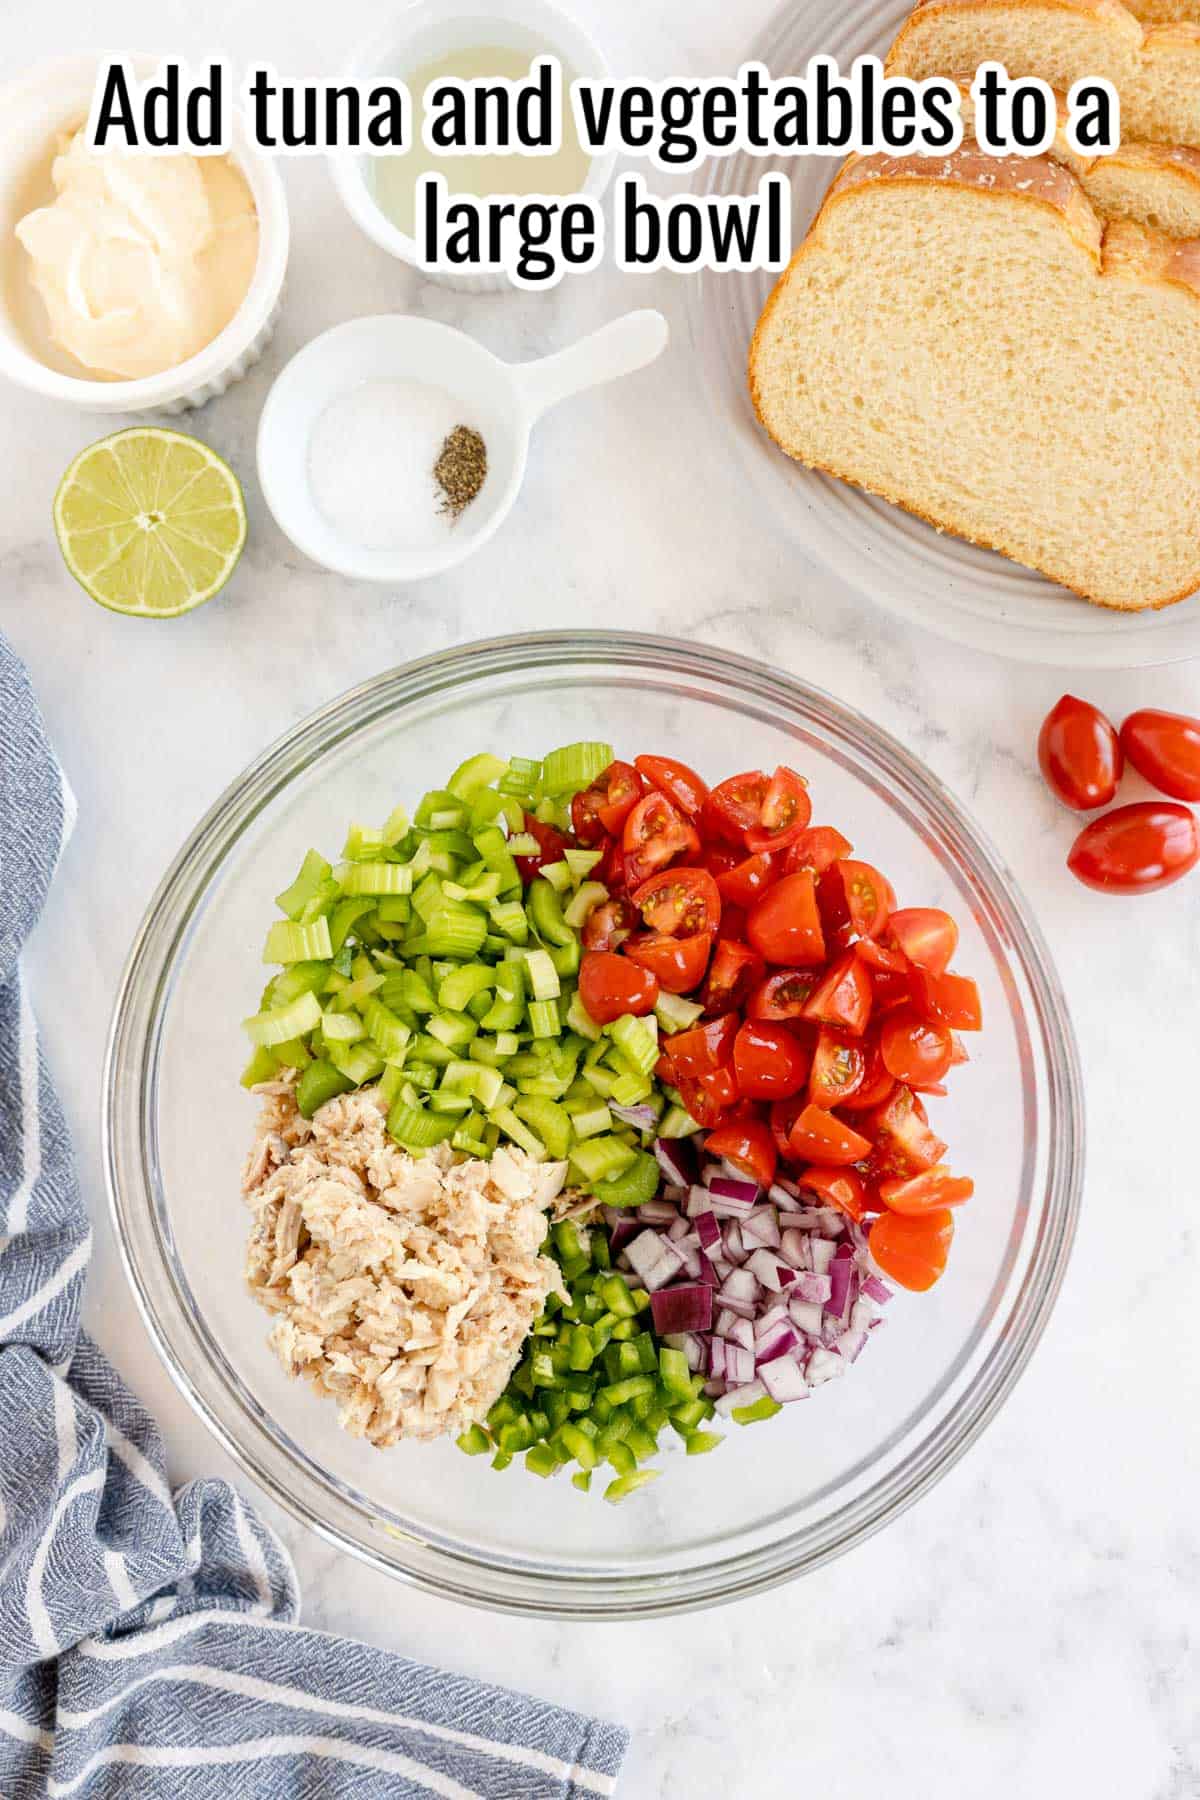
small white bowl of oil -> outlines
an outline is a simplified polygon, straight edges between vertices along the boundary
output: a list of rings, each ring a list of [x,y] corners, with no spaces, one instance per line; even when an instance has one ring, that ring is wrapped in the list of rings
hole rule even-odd
[[[610,181],[616,158],[614,153],[591,157],[578,140],[569,102],[570,82],[577,77],[610,80],[608,65],[595,43],[581,28],[545,0],[489,0],[486,11],[459,0],[419,0],[353,53],[342,73],[344,79],[363,83],[379,78],[404,81],[411,91],[415,129],[412,148],[396,155],[336,154],[329,158],[336,188],[352,219],[377,244],[397,259],[422,269],[430,280],[464,291],[504,291],[510,286],[507,274],[424,269],[415,235],[416,181],[425,172],[445,174],[451,194],[584,195],[598,199]],[[561,150],[544,156],[437,156],[420,141],[421,99],[428,82],[450,77],[526,79],[535,56],[555,55],[562,67],[563,121]]]
[[[514,506],[525,472],[531,429],[545,410],[570,396],[640,369],[659,357],[669,338],[663,315],[650,309],[628,313],[551,357],[508,365],[462,331],[429,319],[398,314],[365,317],[334,327],[299,350],[276,378],[260,417],[256,457],[263,494],[278,525],[297,548],[324,567],[358,579],[397,583],[432,577],[460,563],[490,540]],[[441,458],[457,447],[446,474]]]

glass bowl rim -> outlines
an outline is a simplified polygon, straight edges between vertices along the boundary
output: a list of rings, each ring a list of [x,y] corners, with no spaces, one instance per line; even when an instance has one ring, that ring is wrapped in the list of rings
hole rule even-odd
[[[580,1620],[649,1617],[694,1610],[761,1592],[828,1562],[889,1524],[948,1472],[993,1418],[1029,1361],[1057,1299],[1073,1243],[1083,1179],[1084,1112],[1079,1058],[1067,1004],[1044,939],[1009,869],[983,832],[938,778],[888,733],[826,691],[735,653],[655,634],[592,630],[519,633],[462,644],[389,669],[335,697],[279,736],[222,791],[179,849],[147,905],[127,959],[114,1005],[103,1072],[102,1159],[113,1227],[128,1281],[156,1351],[178,1390],[239,1467],[283,1509],[327,1541],[393,1578],[472,1605],[520,1615]],[[969,848],[971,873],[1000,912],[1029,988],[1046,1067],[1048,1139],[1038,1240],[998,1341],[942,1423],[895,1469],[829,1520],[693,1570],[593,1575],[502,1571],[476,1558],[399,1537],[392,1551],[350,1529],[364,1511],[325,1483],[317,1499],[304,1493],[319,1486],[255,1420],[201,1354],[176,1331],[151,1289],[164,1274],[176,1303],[179,1298],[155,1223],[155,1197],[147,1159],[147,1083],[175,958],[195,908],[245,829],[310,763],[388,712],[494,677],[590,662],[607,669],[650,665],[764,699],[788,696],[914,793],[943,834]]]

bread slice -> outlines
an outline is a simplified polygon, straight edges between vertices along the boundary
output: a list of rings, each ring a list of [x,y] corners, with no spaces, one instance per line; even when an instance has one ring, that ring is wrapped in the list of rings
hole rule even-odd
[[[753,336],[749,362],[750,392],[759,420],[790,457],[894,501],[933,524],[1034,567],[1098,604],[1131,610],[1168,605],[1200,588],[1200,243],[1179,243],[1126,221],[1103,226],[1074,176],[1049,158],[993,158],[965,148],[943,159],[864,157],[846,166],[832,187],[810,233],[775,286]]]
[[[1184,146],[1126,142],[1112,155],[1085,157],[1071,148],[1066,137],[1066,101],[1060,94],[1058,101],[1058,125],[1055,140],[1045,153],[1072,171],[1102,219],[1129,219],[1178,238],[1200,237],[1200,151]],[[968,78],[958,80],[965,136],[969,141],[975,137],[975,111]]]
[[[921,79],[949,72],[974,72],[982,61],[999,60],[1013,77],[1039,77],[1064,94],[1081,77],[1106,77],[1121,95],[1121,138],[1200,147],[1200,24],[1174,23],[1145,27],[1117,0],[921,0],[902,27],[887,58],[887,73]]]
[[[1178,22],[1200,23],[1200,0],[1130,0],[1129,9],[1144,25]]]

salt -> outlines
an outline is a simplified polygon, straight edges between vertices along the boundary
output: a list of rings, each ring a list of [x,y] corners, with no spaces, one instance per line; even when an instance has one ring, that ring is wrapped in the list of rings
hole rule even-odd
[[[332,401],[317,420],[308,450],[308,479],[314,503],[337,536],[365,548],[419,550],[437,545],[451,533],[454,520],[441,510],[433,468],[447,435],[460,423],[460,404],[447,390],[425,383],[398,378],[366,381]]]

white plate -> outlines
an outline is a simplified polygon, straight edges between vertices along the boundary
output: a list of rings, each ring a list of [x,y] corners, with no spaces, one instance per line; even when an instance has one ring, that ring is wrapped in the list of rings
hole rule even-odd
[[[1028,662],[1088,668],[1145,667],[1200,657],[1200,594],[1162,611],[1128,615],[1089,605],[1038,574],[933,529],[880,499],[794,464],[771,443],[753,417],[744,376],[748,344],[773,280],[768,274],[705,273],[690,284],[693,329],[727,433],[754,485],[800,542],[846,580],[886,609],[958,643]],[[831,53],[845,72],[857,55],[885,52],[908,10],[904,0],[788,0],[751,53],[775,75],[802,74],[810,55]],[[791,179],[797,245],[815,212],[839,163],[826,157],[752,157],[741,153],[708,164],[708,190],[724,194],[751,194],[764,173],[780,171]]]

